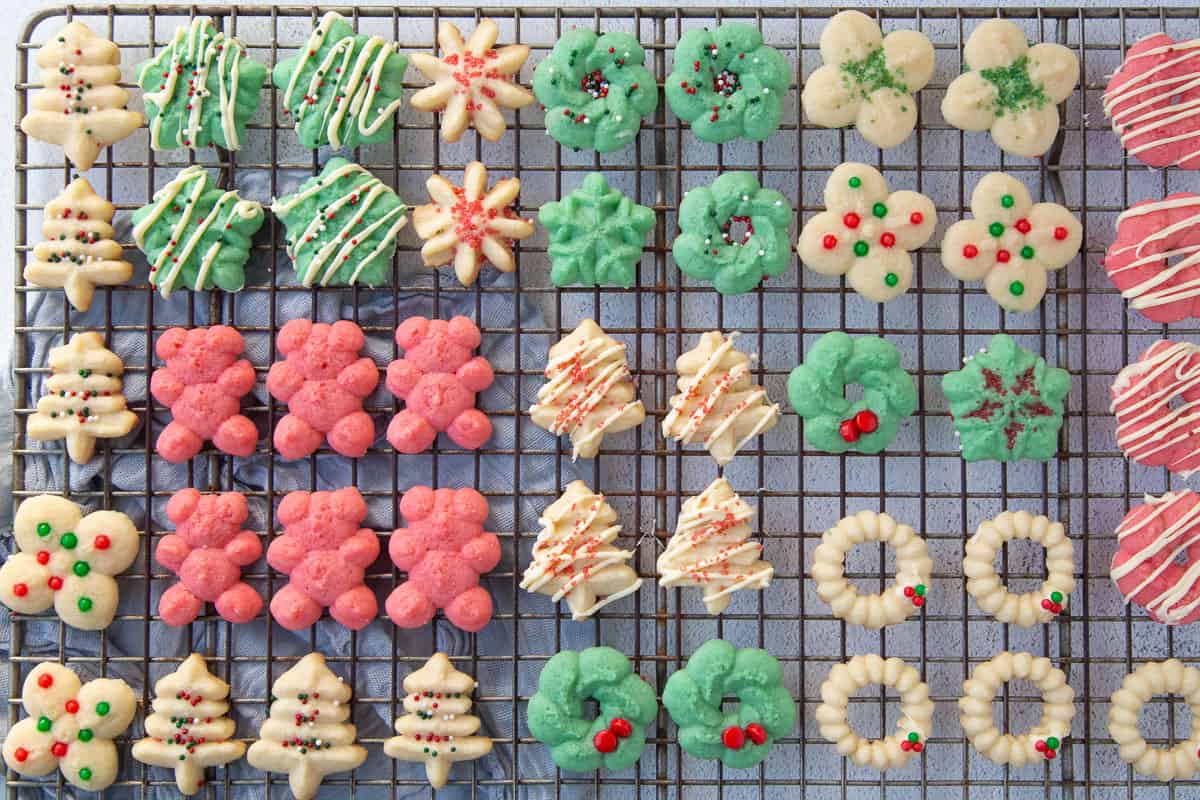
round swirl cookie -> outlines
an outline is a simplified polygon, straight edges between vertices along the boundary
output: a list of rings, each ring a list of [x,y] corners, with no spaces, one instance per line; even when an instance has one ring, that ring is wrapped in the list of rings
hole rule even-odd
[[[1200,725],[1192,724],[1190,737],[1169,748],[1150,746],[1139,730],[1139,718],[1144,705],[1156,695],[1178,695],[1186,702],[1193,720],[1200,719],[1200,669],[1185,665],[1178,659],[1172,658],[1164,661],[1144,663],[1127,676],[1118,690],[1112,695],[1108,718],[1109,733],[1118,746],[1121,759],[1130,764],[1136,773],[1165,782],[1194,776],[1200,769]]]
[[[1110,77],[1103,96],[1104,109],[1126,152],[1149,166],[1162,168],[1174,166],[1184,169],[1200,169],[1200,39],[1176,40],[1165,33],[1159,32],[1140,39],[1129,48],[1119,69]]]
[[[1178,193],[1157,201],[1149,200],[1134,204],[1118,216],[1116,237],[1106,253],[1104,265],[1109,277],[1132,307],[1153,322],[1168,323],[1200,316],[1200,260],[1195,256],[1200,250],[1200,194]]]
[[[1200,432],[1195,425],[1197,397],[1197,389],[1200,385],[1200,345],[1160,339],[1117,374],[1111,389],[1111,410],[1117,421],[1117,444],[1128,459],[1148,467],[1163,467],[1185,478],[1200,470]]]
[[[1111,562],[1111,577],[1126,601],[1141,606],[1153,620],[1169,625],[1186,625],[1200,620],[1200,574],[1197,570],[1200,558],[1200,494],[1187,490],[1169,492],[1157,497],[1147,495],[1144,503],[1131,509],[1117,528],[1118,549]]]
[[[963,573],[966,578],[966,590],[980,608],[1001,622],[1027,627],[1052,621],[1063,612],[1067,599],[1075,586],[1073,548],[1061,523],[1053,522],[1043,515],[1035,516],[1026,511],[1011,512],[1005,511],[993,519],[983,522],[965,546]],[[1038,589],[1021,594],[1010,593],[995,570],[994,562],[1002,546],[1013,539],[1029,540],[1045,548],[1047,577]]]
[[[1074,714],[1074,690],[1067,682],[1066,674],[1045,657],[1036,657],[1026,652],[1004,652],[978,665],[963,685],[963,695],[958,701],[961,725],[973,748],[993,763],[1018,767],[1056,758],[1069,735]],[[1001,733],[994,722],[993,701],[1003,685],[1013,680],[1028,680],[1041,692],[1042,714],[1039,722],[1024,734]]]

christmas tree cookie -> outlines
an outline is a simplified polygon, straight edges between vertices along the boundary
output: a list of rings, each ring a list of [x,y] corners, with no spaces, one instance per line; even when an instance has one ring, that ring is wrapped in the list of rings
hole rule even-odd
[[[138,416],[127,409],[121,381],[124,365],[119,357],[105,347],[101,333],[85,332],[74,335],[68,343],[51,349],[48,361],[51,374],[44,383],[44,393],[37,403],[37,411],[28,418],[26,432],[30,439],[42,441],[66,440],[68,453],[74,462],[84,464],[94,456],[96,438],[119,438],[131,432],[138,422]]]
[[[472,677],[455,669],[446,655],[440,652],[434,654],[421,669],[410,674],[403,682],[405,715],[396,720],[395,727],[398,735],[383,742],[384,751],[389,757],[405,761],[423,762],[430,785],[437,790],[445,786],[452,766],[455,762],[472,760],[482,757],[492,750],[492,741],[488,737],[475,735],[480,726],[479,718],[470,714],[472,705],[471,694],[477,685]]]
[[[183,170],[171,181],[155,193],[150,203],[137,210],[132,217],[134,239],[149,260],[149,278],[165,299],[179,286],[197,291],[217,288],[231,292],[239,291],[245,283],[244,267],[250,253],[252,238],[263,224],[264,216],[260,203],[241,198],[235,190],[225,191],[213,184],[207,172],[198,164]]]
[[[267,77],[266,67],[248,57],[242,44],[217,29],[209,17],[197,16],[187,25],[177,29],[169,45],[139,67],[138,82],[143,92],[149,123],[151,148],[165,150],[183,147],[197,149],[215,144],[230,151],[240,149],[246,125],[258,105],[259,92]]]
[[[287,229],[286,249],[302,286],[351,286],[359,283],[374,286],[386,283],[389,276],[398,233],[407,223],[407,207],[394,191],[359,165],[341,158],[331,158],[319,176],[308,179],[294,193],[278,198],[270,208]]]
[[[143,723],[148,736],[134,743],[132,753],[135,759],[149,765],[174,769],[177,788],[184,795],[195,795],[204,784],[204,769],[219,766],[241,758],[246,748],[245,744],[232,738],[237,724],[228,717],[230,686],[209,672],[203,655],[191,654],[177,670],[156,681],[152,712]]]
[[[118,85],[121,78],[119,48],[112,42],[96,35],[84,23],[72,22],[38,50],[36,57],[40,82],[44,88],[30,99],[32,110],[21,119],[21,131],[34,138],[62,146],[67,157],[77,169],[86,170],[91,167],[100,150],[125,138],[142,125],[143,118],[140,113],[124,109],[130,94]]]
[[[307,655],[274,682],[269,715],[261,727],[260,739],[252,743],[247,752],[247,759],[252,766],[263,771],[287,773],[291,790],[297,800],[308,800],[316,796],[325,775],[356,769],[367,757],[366,749],[356,744],[356,727],[349,723],[351,688],[327,667],[324,656],[315,652]]]

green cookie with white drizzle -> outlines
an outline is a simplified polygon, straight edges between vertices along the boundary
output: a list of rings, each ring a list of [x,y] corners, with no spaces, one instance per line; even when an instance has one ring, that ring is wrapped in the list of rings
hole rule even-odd
[[[149,204],[137,210],[132,217],[134,240],[149,260],[149,279],[166,299],[175,288],[188,288],[197,291],[215,288],[231,292],[240,290],[245,283],[244,268],[249,256],[253,237],[265,220],[260,203],[242,198],[233,190],[225,191],[215,185],[201,165],[194,165],[183,170],[170,182],[157,191]]]
[[[319,175],[309,179],[293,193],[276,199],[270,209],[287,228],[286,248],[302,286],[350,286],[360,283],[371,286],[387,283],[397,236],[407,222],[407,207],[394,191],[358,164],[339,158],[332,158]]]
[[[243,44],[217,30],[209,17],[196,17],[189,25],[177,29],[170,44],[138,69],[138,82],[143,90],[152,149],[167,150],[183,147],[195,149],[215,145],[231,150],[240,149],[246,124],[257,108],[260,90],[267,77],[267,67],[247,57]]]

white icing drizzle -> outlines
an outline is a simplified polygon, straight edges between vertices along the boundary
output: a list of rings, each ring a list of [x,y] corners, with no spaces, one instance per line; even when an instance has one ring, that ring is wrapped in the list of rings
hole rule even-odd
[[[1141,581],[1130,591],[1121,590],[1127,603],[1155,581],[1174,564],[1177,557],[1186,554],[1188,548],[1200,541],[1200,495],[1190,491],[1174,491],[1158,497],[1146,496],[1144,502],[1152,511],[1132,524],[1127,516],[1116,531],[1118,542],[1137,534],[1169,512],[1175,512],[1182,506],[1188,506],[1176,521],[1164,527],[1158,535],[1139,550],[1133,551],[1122,547],[1120,552],[1130,555],[1126,562],[1112,565],[1111,576],[1115,583],[1144,566],[1152,567]],[[1200,578],[1200,560],[1193,560],[1177,581],[1150,600],[1140,604],[1164,624],[1178,624],[1186,620],[1200,605],[1200,595],[1189,602],[1183,602]]]
[[[1163,251],[1154,251],[1144,255],[1147,248],[1194,227],[1200,227],[1200,195],[1190,195],[1139,204],[1122,212],[1117,221],[1118,228],[1127,220],[1181,208],[1193,208],[1194,212],[1188,217],[1172,224],[1160,227],[1135,243],[1113,248],[1106,261],[1110,275],[1115,276],[1127,270],[1139,269],[1148,265],[1161,263],[1165,267],[1148,279],[1123,290],[1122,295],[1134,309],[1150,308],[1190,299],[1200,296],[1200,278],[1174,284],[1169,282],[1183,271],[1200,264],[1200,245],[1189,245]],[[1109,264],[1113,259],[1131,254],[1132,261],[1112,268]],[[1167,264],[1169,259],[1179,259],[1173,264]]]
[[[1178,165],[1200,155],[1200,127],[1175,135],[1158,135],[1132,147],[1129,142],[1139,137],[1150,135],[1200,114],[1200,96],[1174,103],[1175,98],[1200,86],[1200,38],[1182,41],[1174,41],[1131,55],[1123,65],[1122,70],[1141,59],[1154,59],[1168,53],[1179,54],[1130,77],[1118,85],[1108,87],[1103,96],[1105,113],[1110,117],[1113,129],[1130,155],[1135,155],[1148,150],[1190,139],[1197,141],[1194,146],[1170,165]],[[1196,68],[1184,74],[1160,78],[1158,74],[1195,58]]]
[[[1123,368],[1113,383],[1111,410],[1117,417],[1117,444],[1130,460],[1145,463],[1149,459],[1184,442],[1200,428],[1200,400],[1185,401],[1173,409],[1168,406],[1170,399],[1200,386],[1200,345],[1162,340],[1150,348],[1139,360]],[[1176,464],[1194,454],[1190,452],[1165,466],[1172,471],[1186,477],[1199,469],[1179,469]],[[1173,379],[1157,389],[1153,385],[1165,375]]]

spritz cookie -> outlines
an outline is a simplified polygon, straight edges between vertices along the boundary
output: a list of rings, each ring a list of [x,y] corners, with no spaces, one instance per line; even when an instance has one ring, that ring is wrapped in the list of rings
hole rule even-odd
[[[1074,714],[1074,691],[1067,681],[1067,676],[1048,659],[1025,652],[1003,652],[977,666],[963,685],[963,695],[958,701],[961,725],[972,747],[980,754],[996,764],[1020,766],[1056,758],[1069,735]],[[1042,698],[1042,714],[1038,723],[1025,734],[1000,733],[993,718],[993,700],[1003,685],[1014,680],[1028,680],[1040,691]]]
[[[1109,246],[1104,258],[1103,265],[1111,281],[1129,303],[1129,307],[1153,322],[1170,323],[1200,316],[1200,259],[1196,255],[1200,250],[1200,194],[1177,192],[1158,200],[1149,199],[1135,203],[1116,217],[1116,239]]]
[[[1121,759],[1130,764],[1136,773],[1162,781],[1193,777],[1200,769],[1200,669],[1185,665],[1178,659],[1172,658],[1164,661],[1144,663],[1127,676],[1118,690],[1112,695],[1108,718],[1109,732],[1118,747]],[[1170,749],[1150,746],[1139,730],[1139,717],[1144,705],[1155,695],[1178,694],[1188,705],[1191,717],[1191,736]]]
[[[1177,40],[1161,31],[1136,41],[1128,50],[1120,67],[1110,78],[1103,95],[1104,111],[1127,154],[1152,167],[1163,168],[1174,166],[1184,169],[1200,169],[1200,62],[1200,38]]]
[[[1200,538],[1200,494],[1188,490],[1168,492],[1158,497],[1146,495],[1143,503],[1130,509],[1116,530],[1118,545],[1112,559],[1110,576],[1126,602],[1141,606],[1152,620],[1168,625],[1187,625],[1200,620],[1200,564],[1195,544]]]
[[[981,609],[1001,622],[1026,627],[1049,622],[1062,612],[1075,585],[1073,547],[1061,523],[1053,522],[1043,515],[1035,516],[1025,511],[1006,511],[993,519],[984,521],[966,544],[963,566],[967,592]],[[1047,577],[1037,590],[1021,594],[1010,593],[995,570],[994,562],[1002,545],[1014,539],[1026,539],[1045,548]]]
[[[1110,411],[1116,416],[1116,444],[1129,460],[1150,467],[1163,467],[1185,479],[1200,469],[1200,430],[1197,425],[1196,393],[1200,383],[1200,345],[1163,339],[1153,343],[1133,362],[1124,367],[1117,375],[1112,385]]]

